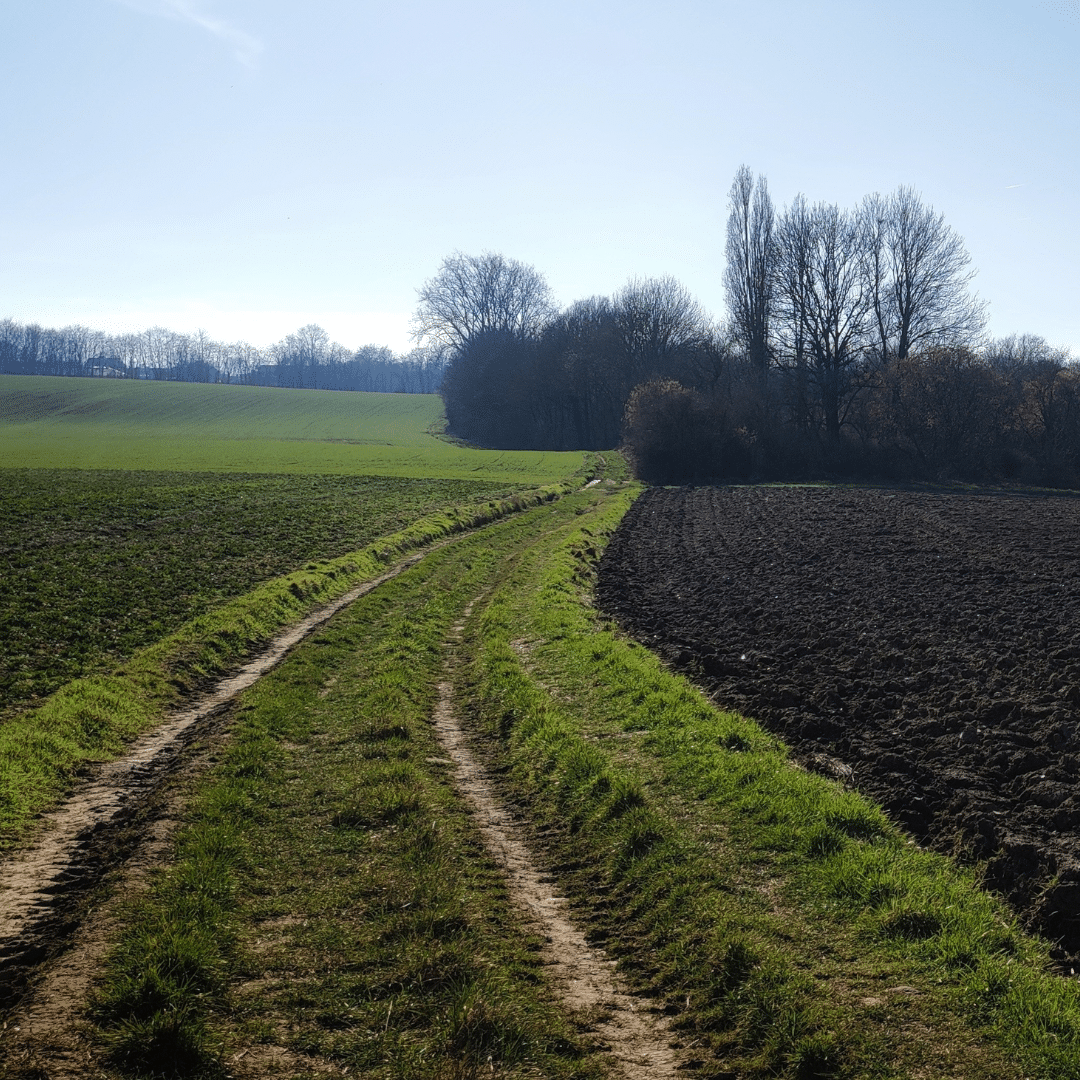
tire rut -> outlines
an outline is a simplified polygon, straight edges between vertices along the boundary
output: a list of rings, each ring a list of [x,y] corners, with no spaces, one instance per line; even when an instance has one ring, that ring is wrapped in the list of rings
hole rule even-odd
[[[616,962],[590,943],[564,913],[565,897],[558,894],[556,878],[539,867],[525,838],[525,828],[500,801],[484,767],[474,757],[454,703],[452,675],[466,622],[476,601],[470,602],[447,642],[447,675],[438,685],[438,697],[433,719],[438,738],[455,767],[455,786],[473,807],[479,831],[489,853],[505,872],[511,899],[547,941],[543,954],[550,977],[565,1004],[574,1012],[587,1014],[598,1045],[608,1053],[627,1080],[663,1080],[680,1076],[681,1061],[670,1045],[674,1035],[663,1018],[649,1011],[641,999],[627,990],[614,971]]]
[[[184,784],[170,784],[170,790],[163,794],[153,818],[140,833],[138,844],[119,871],[109,874],[106,885],[85,902],[84,912],[64,952],[41,970],[30,991],[7,1019],[0,1056],[0,1077],[47,1077],[51,1080],[79,1080],[103,1074],[103,1048],[89,1034],[85,1008],[112,946],[124,928],[115,898],[129,899],[148,889],[151,872],[168,860],[176,830],[181,822],[185,800]],[[178,782],[199,771],[212,756],[212,751],[185,757],[185,765],[174,775]],[[222,742],[227,735],[209,736],[212,745]]]
[[[235,673],[218,681],[212,690],[190,706],[172,714],[164,723],[135,740],[122,758],[94,767],[86,780],[58,808],[44,815],[36,842],[0,862],[0,1009],[9,1010],[17,1006],[42,966],[68,949],[82,921],[95,888],[139,848],[149,824],[161,813],[162,789],[184,761],[193,745],[227,723],[230,702],[283,660],[288,652],[344,607],[415,565],[433,549],[452,542],[456,537],[408,556],[378,577],[362,583],[279,634],[268,646]]]

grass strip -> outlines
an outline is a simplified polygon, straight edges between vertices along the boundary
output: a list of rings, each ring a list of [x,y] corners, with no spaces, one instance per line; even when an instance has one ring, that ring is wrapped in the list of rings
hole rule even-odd
[[[220,1077],[330,1074],[419,1080],[503,1076],[587,1080],[604,1074],[546,988],[537,940],[521,931],[500,871],[489,861],[463,803],[454,791],[430,722],[450,626],[464,607],[534,535],[572,517],[573,509],[557,504],[523,514],[440,551],[345,609],[241,698],[223,757],[194,790],[174,865],[160,872],[147,895],[127,905],[128,926],[112,957],[93,1013],[107,1054],[95,1063],[96,1075]]]
[[[1080,985],[1051,973],[1047,945],[1024,934],[1001,902],[978,888],[977,874],[915,847],[868,799],[794,766],[783,744],[743,717],[718,710],[695,688],[599,616],[589,602],[593,566],[631,495],[597,504],[563,534],[549,536],[529,550],[470,628],[474,706],[482,738],[539,832],[578,911],[640,989],[655,996],[701,1053],[704,1069],[720,1076],[1001,1077],[1071,1078],[1080,1075]]]
[[[343,556],[448,506],[505,497],[519,489],[480,481],[407,479],[372,476],[306,476],[1,468],[0,477],[0,722],[39,703],[74,678],[111,670],[138,651],[198,617],[276,577],[311,563]]]
[[[80,678],[64,686],[38,708],[12,718],[0,728],[0,851],[25,839],[34,817],[54,803],[86,763],[116,756],[128,740],[160,722],[166,710],[216,676],[229,671],[285,627],[358,584],[377,576],[404,554],[450,536],[558,498],[581,484],[582,476],[563,483],[428,514],[406,528],[339,558],[306,564],[304,568],[275,579],[205,615],[199,616],[158,642],[141,651],[111,673]]]

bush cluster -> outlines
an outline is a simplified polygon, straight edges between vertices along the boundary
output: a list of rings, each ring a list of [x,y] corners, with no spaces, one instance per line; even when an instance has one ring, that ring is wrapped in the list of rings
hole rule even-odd
[[[1064,351],[1050,349],[1041,338],[1001,339],[980,350],[962,346],[933,348],[885,363],[867,363],[860,373],[860,389],[848,402],[838,439],[828,437],[797,369],[771,369],[764,378],[739,357],[732,355],[720,380],[707,390],[668,378],[656,378],[636,387],[628,400],[623,433],[625,448],[639,478],[656,483],[688,483],[716,480],[847,478],[938,481],[1015,482],[1062,487],[1080,486],[1080,372]]]

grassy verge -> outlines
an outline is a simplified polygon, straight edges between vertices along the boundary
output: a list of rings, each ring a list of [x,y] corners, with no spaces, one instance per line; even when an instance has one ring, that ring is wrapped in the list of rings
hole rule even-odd
[[[453,787],[429,721],[444,663],[443,641],[467,601],[489,586],[504,563],[536,534],[573,515],[573,508],[556,504],[525,513],[438,552],[342,612],[241,699],[231,739],[218,764],[197,784],[173,864],[128,909],[128,928],[114,953],[94,1013],[106,1054],[94,1064],[105,1075],[245,1076],[343,1074],[416,1080],[495,1076],[598,1077],[602,1072],[546,989],[536,941],[520,931],[501,876],[489,861]]]
[[[0,723],[76,678],[113,667],[198,616],[305,564],[343,556],[447,506],[507,496],[508,487],[487,482],[352,476],[286,476],[0,468],[0,643]]]
[[[915,847],[861,796],[793,767],[782,744],[743,718],[718,711],[685,681],[599,618],[588,602],[593,563],[626,503],[613,498],[578,520],[574,529],[533,546],[472,625],[473,698],[482,738],[539,831],[578,910],[640,989],[658,998],[706,1062],[723,1062],[723,1076],[996,1077],[1072,1078],[1080,1074],[1080,986],[1050,973],[1045,945],[1022,934],[1002,905],[979,889],[972,874]]]
[[[303,569],[274,579],[251,592],[193,620],[149,648],[142,650],[112,673],[85,677],[64,686],[36,710],[17,715],[0,727],[0,848],[11,846],[25,836],[35,815],[54,801],[84,764],[116,755],[128,739],[159,722],[166,709],[216,675],[227,672],[280,629],[359,583],[377,576],[403,554],[459,532],[556,498],[580,482],[580,478],[566,483],[429,514],[400,531],[349,554],[308,565]]]

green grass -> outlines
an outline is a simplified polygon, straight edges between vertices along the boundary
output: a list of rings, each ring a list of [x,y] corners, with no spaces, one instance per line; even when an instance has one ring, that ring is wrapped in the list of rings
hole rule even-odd
[[[1062,1080],[1080,1075],[1080,993],[1076,982],[1051,975],[1046,945],[1024,935],[1004,907],[979,889],[974,873],[916,848],[869,801],[792,766],[785,747],[748,720],[715,710],[698,692],[600,618],[589,602],[594,562],[632,496],[592,489],[460,540],[344,612],[244,699],[223,761],[194,790],[175,862],[130,909],[95,1014],[113,1073],[226,1076],[236,1050],[249,1050],[247,1075],[259,1075],[259,1047],[286,1047],[303,1073],[314,1060],[376,1077],[561,1076],[596,1076],[599,1066],[547,991],[535,941],[524,934],[452,788],[427,721],[447,630],[468,600],[495,585],[471,621],[465,647],[474,660],[460,675],[485,745],[580,917],[640,990],[665,1008],[708,1076],[1027,1078]],[[155,471],[172,451],[159,449],[141,474],[3,470],[19,538],[4,554],[26,559],[13,628],[44,604],[84,622],[107,608],[95,584],[116,568],[116,596],[155,558],[182,584],[165,606],[201,612],[145,649],[97,642],[85,655],[114,670],[66,684],[40,708],[0,726],[0,843],[15,843],[85,761],[117,753],[125,739],[157,721],[168,705],[318,603],[377,573],[403,551],[513,510],[489,499],[457,513],[440,512],[368,547],[340,539],[339,531],[377,529],[368,500],[415,498],[405,518],[442,499],[439,488],[353,478],[230,476],[229,425],[247,453],[258,451],[270,422],[247,420],[223,397],[187,428],[181,418],[189,387],[90,384],[106,403],[47,419],[70,458],[113,424],[117,452],[151,452],[152,434],[139,434],[134,395],[121,410],[117,396],[164,388],[174,404],[154,423],[189,454],[210,448],[214,476]],[[293,572],[249,587],[238,583],[248,562],[275,558],[281,546]],[[299,398],[276,429],[309,432],[311,447],[335,447],[332,425],[304,428]],[[35,405],[5,396],[4,451]],[[72,562],[94,569],[69,595],[57,582]],[[202,574],[184,580],[185,564],[205,552]],[[424,439],[391,448],[425,455]]]
[[[176,863],[139,905],[112,961],[96,1018],[116,1069],[144,1076],[163,1055],[186,1055],[191,1075],[231,1071],[234,1054],[248,1049],[257,1075],[259,1046],[284,1046],[314,1067],[326,1060],[368,1077],[481,1076],[492,1063],[501,1075],[571,1075],[597,1067],[546,992],[532,941],[518,929],[501,884],[460,810],[428,722],[447,631],[468,599],[483,594],[466,632],[458,691],[487,753],[590,937],[616,956],[629,980],[668,1014],[703,1076],[1070,1079],[1080,1072],[1080,995],[1076,982],[1050,974],[1046,945],[1025,935],[1000,903],[978,889],[973,874],[914,846],[868,800],[792,765],[783,744],[746,719],[716,710],[697,691],[601,619],[589,603],[592,567],[632,495],[591,490],[493,527],[447,548],[343,614],[245,698],[225,761],[196,792]],[[196,895],[206,888],[221,894],[214,909]]]
[[[501,875],[489,860],[457,794],[429,722],[448,629],[468,600],[491,583],[508,555],[566,513],[546,506],[458,542],[354,604],[243,697],[223,758],[195,789],[174,862],[127,911],[128,925],[111,958],[94,1013],[109,1075],[156,1076],[177,1067],[186,1076],[261,1075],[271,1047],[296,1055],[286,1074],[310,1074],[328,1065],[361,1076],[425,1080],[498,1076],[599,1077],[603,1072],[547,988],[537,940],[521,930]]]
[[[289,621],[380,571],[400,553],[556,493],[546,479],[580,484],[594,455],[502,455],[452,446],[427,432],[438,425],[441,405],[432,397],[267,390],[263,388],[0,376],[0,463],[0,517],[5,522],[0,551],[0,847],[20,841],[33,815],[51,803],[85,762],[118,753],[124,741],[153,724],[179,696],[235,665]],[[397,464],[379,476],[385,450]],[[304,461],[284,460],[299,447]],[[195,462],[208,471],[178,471]],[[246,464],[259,472],[236,472]]]
[[[0,559],[0,723],[84,674],[107,670],[191,620],[273,578],[305,565],[359,550],[379,536],[394,532],[437,508],[507,495],[505,486],[486,481],[438,480],[378,477],[236,476],[228,474],[0,469],[0,519],[4,522]]]
[[[1050,973],[1047,945],[1023,935],[1005,906],[979,889],[973,873],[914,846],[863,797],[794,767],[784,746],[748,720],[714,709],[701,694],[599,618],[588,602],[593,563],[623,508],[616,504],[582,519],[579,529],[536,545],[525,555],[472,627],[474,714],[483,718],[480,738],[546,844],[581,917],[617,956],[639,989],[664,1001],[679,1028],[739,1076],[1006,1077],[1070,1078],[1080,1074],[1080,986]]]
[[[374,578],[406,552],[531,506],[545,503],[567,490],[565,486],[538,489],[505,499],[442,510],[419,519],[406,528],[339,558],[307,564],[303,569],[266,582],[250,592],[188,622],[106,674],[89,675],[64,685],[38,708],[19,713],[0,726],[0,849],[23,841],[35,817],[55,801],[88,761],[108,759],[121,751],[125,741],[161,721],[167,709],[211,679],[230,670],[283,627],[297,621],[310,610],[347,592],[353,585]]]
[[[300,390],[209,384],[0,375],[0,464],[7,467],[200,472],[373,475],[490,481],[516,487],[553,483],[579,469],[584,461],[584,454],[468,449],[436,437],[443,427],[441,399],[436,396]]]

